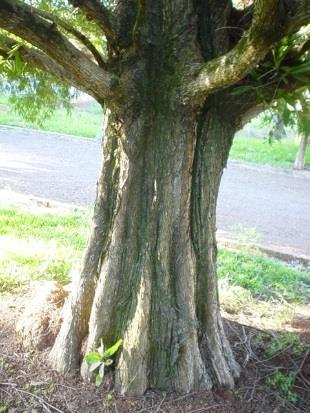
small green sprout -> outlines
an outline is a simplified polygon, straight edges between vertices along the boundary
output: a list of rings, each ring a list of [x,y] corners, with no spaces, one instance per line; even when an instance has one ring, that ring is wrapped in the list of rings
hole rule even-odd
[[[296,403],[298,399],[298,395],[293,391],[293,387],[295,382],[296,376],[293,372],[291,372],[287,375],[283,374],[282,372],[278,371],[272,376],[267,379],[266,382],[268,384],[275,389],[277,389],[281,397],[288,401],[292,403]]]
[[[100,386],[103,380],[105,372],[105,368],[109,366],[113,363],[113,359],[111,358],[118,350],[123,341],[122,339],[118,340],[114,345],[105,350],[105,347],[101,338],[101,343],[97,350],[98,351],[91,352],[86,355],[85,358],[86,363],[90,366],[90,371],[92,372],[98,369],[98,373],[95,380],[96,386]]]

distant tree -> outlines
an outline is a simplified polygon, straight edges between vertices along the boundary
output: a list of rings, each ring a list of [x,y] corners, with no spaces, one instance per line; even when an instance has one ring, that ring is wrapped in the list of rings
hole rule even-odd
[[[309,141],[309,136],[301,133],[300,138],[299,146],[298,151],[295,160],[294,165],[294,169],[299,170],[303,170],[305,166],[305,160],[307,148]]]
[[[310,22],[309,0],[258,0],[242,9],[235,8],[231,0],[120,0],[116,1],[86,0],[0,0],[0,15],[2,68],[18,93],[27,98],[36,94],[42,99],[36,102],[39,111],[46,101],[54,108],[58,94],[68,98],[72,86],[94,97],[103,107],[108,117],[103,146],[103,160],[92,226],[80,274],[66,307],[62,326],[51,353],[52,366],[63,373],[80,367],[82,342],[86,341],[86,353],[97,347],[101,339],[108,347],[122,337],[123,343],[114,367],[116,390],[128,394],[141,394],[148,388],[172,389],[187,392],[216,385],[232,387],[240,372],[225,334],[219,307],[216,273],[215,211],[219,185],[235,132],[266,104],[307,84],[306,71],[310,68],[306,58],[309,43],[296,41],[300,28]],[[85,379],[91,376],[88,367],[83,361],[80,371]]]
[[[282,139],[285,132],[284,126],[293,128],[296,130],[299,137],[299,146],[294,165],[294,169],[300,170],[304,169],[306,152],[308,143],[308,139],[310,132],[310,113],[309,96],[308,91],[301,90],[292,95],[276,100],[265,113],[264,120],[270,126],[269,139]]]

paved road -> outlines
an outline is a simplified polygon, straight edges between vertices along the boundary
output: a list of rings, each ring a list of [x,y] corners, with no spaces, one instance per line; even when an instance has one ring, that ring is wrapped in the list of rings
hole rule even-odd
[[[310,171],[287,171],[269,167],[260,167],[239,162],[231,162],[225,171],[222,180],[217,209],[218,232],[226,231],[230,232],[234,231],[234,227],[244,227],[245,236],[256,232],[259,244],[269,249],[294,255],[303,255],[310,258]],[[251,232],[251,228],[256,230]]]
[[[84,206],[91,204],[95,196],[95,186],[100,164],[100,142],[96,140],[74,138],[66,136],[16,128],[0,127],[0,188],[8,187],[17,192],[58,201]]]
[[[234,234],[236,226],[240,228],[236,232],[250,234],[249,228],[255,228],[255,232],[261,237],[260,243],[266,246],[306,255],[310,255],[310,172],[288,172],[266,167],[257,167],[231,161],[224,174],[218,202],[218,225],[219,233]],[[75,138],[65,136],[4,127],[0,127],[0,188],[10,188],[16,192],[84,206],[92,204],[95,194],[95,187],[100,161],[100,141]]]

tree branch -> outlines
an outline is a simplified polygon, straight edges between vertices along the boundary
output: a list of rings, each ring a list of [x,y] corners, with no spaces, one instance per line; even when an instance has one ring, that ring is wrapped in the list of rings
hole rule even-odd
[[[247,123],[252,119],[262,112],[269,108],[275,100],[276,101],[280,97],[275,93],[275,89],[274,85],[267,85],[261,92],[264,96],[264,100],[262,103],[261,97],[254,91],[256,90],[246,92],[238,96],[234,96],[233,100],[232,105],[234,105],[234,113],[240,130]],[[305,83],[295,78],[296,79],[292,79],[287,83],[278,84],[278,88],[279,87],[284,94],[284,92],[289,95],[294,93],[305,88]]]
[[[88,94],[92,96],[97,100],[100,100],[100,96],[93,93],[93,91],[88,88],[83,86],[72,76],[66,70],[51,59],[48,56],[36,49],[28,47],[24,45],[20,44],[8,37],[1,35],[0,38],[0,55],[6,59],[10,58],[10,52],[14,47],[18,46],[18,52],[22,61],[30,64],[38,69],[45,71],[57,79],[75,87]]]
[[[198,70],[198,74],[195,80],[189,84],[188,90],[188,94],[198,101],[203,101],[207,95],[221,89],[226,88],[236,83],[246,76],[265,56],[273,44],[287,34],[296,31],[303,25],[309,23],[310,19],[310,0],[256,0],[255,7],[251,27],[240,40],[234,48],[224,55],[214,59],[200,66]]]
[[[53,22],[60,27],[61,27],[66,31],[71,34],[83,44],[93,56],[101,67],[105,67],[105,63],[101,55],[96,48],[88,38],[82,33],[74,28],[65,21],[45,11],[40,10],[36,8],[32,7],[32,12],[34,11],[40,16],[44,18]]]
[[[111,16],[107,8],[98,0],[68,0],[73,6],[79,8],[88,19],[96,23],[98,27],[102,30],[106,37],[108,41],[110,41],[112,45],[116,43],[116,37],[114,29],[111,20]]]
[[[32,7],[15,0],[1,0],[0,5],[0,27],[22,38],[44,52],[46,54],[60,66],[69,73],[71,77],[75,79],[76,84],[79,84],[79,89],[87,88],[91,91],[93,95],[102,96],[102,98],[115,99],[115,92],[118,82],[117,77],[101,68],[97,65],[78,49],[65,37],[57,30],[54,23],[50,23],[34,12]]]

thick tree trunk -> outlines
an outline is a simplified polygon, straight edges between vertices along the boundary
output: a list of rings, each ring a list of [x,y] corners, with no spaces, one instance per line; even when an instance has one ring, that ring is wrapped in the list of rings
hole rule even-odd
[[[197,33],[197,21],[187,0],[176,2],[153,3],[144,12],[145,27],[141,28],[139,51],[134,51],[121,62],[121,83],[125,91],[123,107],[112,108],[104,141],[104,160],[98,190],[94,221],[80,277],[67,306],[62,327],[53,349],[51,357],[53,365],[62,372],[78,368],[81,343],[86,340],[86,353],[95,349],[101,340],[109,346],[122,337],[123,343],[114,365],[115,387],[120,393],[141,394],[148,388],[172,389],[185,392],[211,387],[216,384],[232,387],[239,370],[227,341],[220,316],[216,276],[215,210],[220,180],[236,127],[231,106],[227,109],[228,94],[217,94],[209,98],[203,108],[197,103],[193,106],[184,94],[184,84],[188,84],[194,75],[183,63],[187,61],[201,61],[201,51],[196,47]],[[220,46],[225,49],[227,41],[220,35],[206,54],[212,53]],[[90,377],[88,367],[83,361],[80,371],[85,379]],[[216,15],[212,24],[225,24]],[[202,30],[199,36],[211,36]]]
[[[100,180],[93,226],[80,278],[67,307],[63,325],[52,352],[53,365],[59,370],[67,371],[78,366],[81,342],[88,334],[86,352],[93,351],[101,339],[109,346],[121,337],[124,341],[115,366],[115,386],[121,393],[142,394],[148,387],[177,390],[186,392],[218,384],[232,387],[238,369],[223,330],[219,309],[216,274],[215,207],[220,180],[234,131],[232,125],[222,118],[218,107],[206,108],[197,116],[186,107],[168,108],[163,106],[154,118],[151,113],[144,113],[119,130],[119,137],[115,137],[115,119],[110,119],[105,142],[105,159]],[[82,363],[82,376],[89,378],[87,366]]]
[[[294,164],[294,169],[299,170],[303,170],[305,165],[306,149],[307,151],[308,140],[309,138],[304,134],[303,133],[300,137],[300,141],[298,150]]]

